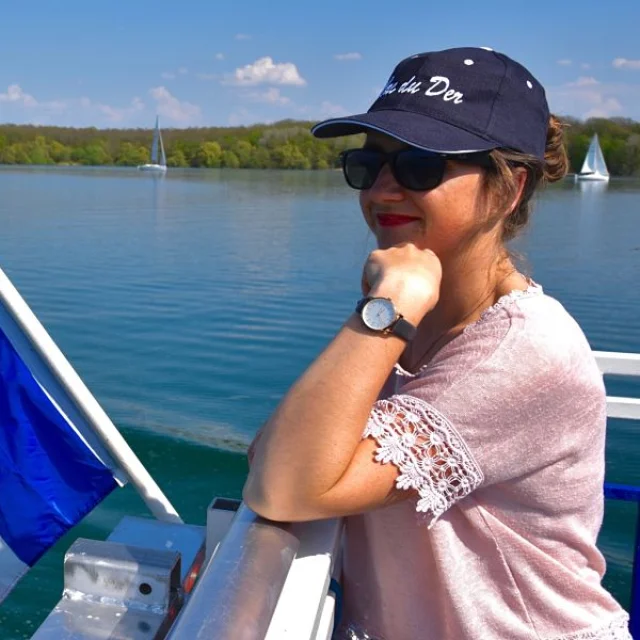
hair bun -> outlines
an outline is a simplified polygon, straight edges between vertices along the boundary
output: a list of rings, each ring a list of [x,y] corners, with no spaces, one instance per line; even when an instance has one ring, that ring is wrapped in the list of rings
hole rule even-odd
[[[545,161],[543,170],[544,180],[549,183],[558,181],[567,175],[569,164],[565,143],[564,134],[564,129],[567,125],[554,115],[550,115],[547,133],[545,152]]]

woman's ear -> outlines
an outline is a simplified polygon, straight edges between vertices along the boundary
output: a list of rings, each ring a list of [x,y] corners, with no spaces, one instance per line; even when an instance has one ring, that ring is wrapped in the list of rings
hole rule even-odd
[[[508,209],[508,215],[510,215],[516,208],[523,194],[528,175],[527,170],[523,167],[515,167],[513,170],[514,182],[516,186],[516,191]]]

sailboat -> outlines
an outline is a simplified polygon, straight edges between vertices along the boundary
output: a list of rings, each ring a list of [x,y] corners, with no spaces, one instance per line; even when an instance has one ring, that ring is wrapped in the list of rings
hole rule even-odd
[[[601,149],[597,133],[593,137],[590,144],[580,172],[576,176],[576,180],[597,181],[608,181],[610,176]]]
[[[153,172],[165,172],[167,168],[166,163],[166,157],[162,137],[159,126],[159,120],[157,115],[155,126],[151,150],[151,162],[146,164],[137,166],[139,170]]]

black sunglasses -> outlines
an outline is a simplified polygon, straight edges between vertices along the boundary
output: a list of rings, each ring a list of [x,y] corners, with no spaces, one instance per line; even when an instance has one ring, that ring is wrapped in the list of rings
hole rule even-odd
[[[434,189],[441,183],[445,173],[447,159],[486,167],[493,166],[488,152],[477,152],[465,154],[442,154],[414,148],[401,149],[390,153],[370,148],[358,148],[344,151],[340,155],[344,177],[350,187],[359,190],[370,189],[375,183],[384,165],[388,163],[395,180],[404,188],[414,191],[425,191]]]

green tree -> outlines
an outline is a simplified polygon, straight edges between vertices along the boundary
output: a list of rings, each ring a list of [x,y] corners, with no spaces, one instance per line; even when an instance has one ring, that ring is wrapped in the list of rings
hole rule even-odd
[[[15,164],[22,164],[27,165],[32,164],[28,151],[25,144],[18,143],[11,146],[14,150],[15,158]]]
[[[296,145],[288,142],[272,149],[271,153],[271,157],[276,167],[284,169],[311,169],[311,163],[309,158],[305,157]]]
[[[216,168],[221,166],[223,153],[222,148],[218,142],[203,142],[200,145],[192,161],[192,166],[211,168]]]
[[[16,157],[16,152],[14,146],[4,146],[0,151],[0,164],[16,164],[17,160]]]
[[[228,150],[224,150],[222,154],[221,166],[228,168],[240,168],[240,162],[236,154],[232,151]]]
[[[230,150],[237,158],[239,162],[239,166],[245,168],[253,168],[254,148],[252,144],[245,140],[241,139],[233,142],[230,148]]]
[[[167,159],[167,165],[171,167],[188,167],[189,165],[186,158],[184,153],[180,149],[176,149]]]
[[[56,140],[48,140],[47,143],[48,148],[48,152],[50,157],[54,163],[68,163],[71,158],[71,149]]]
[[[145,147],[140,145],[136,145],[130,142],[122,142],[118,148],[115,159],[115,163],[120,166],[136,166],[147,163],[149,162],[150,156],[148,149]]]
[[[49,150],[46,139],[42,136],[38,136],[35,140],[26,144],[26,150],[31,164],[42,165],[53,164],[53,161],[49,154]]]

